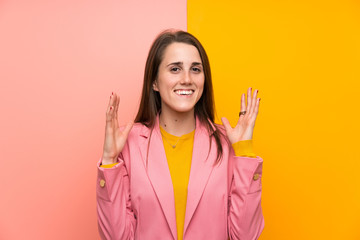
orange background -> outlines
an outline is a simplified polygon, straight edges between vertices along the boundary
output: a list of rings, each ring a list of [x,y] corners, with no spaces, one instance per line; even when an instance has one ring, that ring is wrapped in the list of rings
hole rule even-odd
[[[150,46],[156,35],[164,29],[172,27],[186,30],[186,1],[157,0],[156,4],[151,1],[43,1],[0,1],[0,109],[1,113],[0,136],[1,161],[0,174],[1,191],[0,204],[0,239],[9,240],[20,239],[99,239],[97,230],[95,190],[96,172],[96,164],[102,153],[105,122],[105,113],[111,91],[116,91],[122,96],[120,121],[125,122],[133,118],[138,104],[146,57]]]
[[[264,158],[264,164],[262,205],[265,219],[265,228],[260,240],[360,240],[360,180],[359,176],[360,164],[359,144],[360,128],[359,100],[360,92],[360,1],[342,1],[308,0],[286,1],[281,0],[231,1],[188,0],[188,31],[196,35],[205,46],[209,56],[214,78],[215,97],[219,118],[226,115],[235,125],[240,107],[240,96],[248,87],[259,88],[260,110],[254,134],[254,141],[256,153]]]

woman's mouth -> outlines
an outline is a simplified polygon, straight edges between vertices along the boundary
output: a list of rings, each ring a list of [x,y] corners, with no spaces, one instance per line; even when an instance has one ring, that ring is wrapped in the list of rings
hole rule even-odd
[[[184,96],[188,96],[193,94],[194,92],[194,90],[175,90],[175,92],[177,95]]]

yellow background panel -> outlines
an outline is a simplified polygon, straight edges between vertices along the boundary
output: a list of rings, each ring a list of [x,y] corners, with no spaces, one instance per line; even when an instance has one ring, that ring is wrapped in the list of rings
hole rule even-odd
[[[265,228],[260,240],[360,239],[360,152],[360,119],[359,115],[360,75],[360,3],[356,1],[222,1],[188,0],[188,30],[202,42],[209,56],[213,74],[218,121],[222,116],[226,116],[234,126],[236,122],[240,106],[240,96],[248,87],[259,88],[260,110],[254,134],[255,152],[264,158],[263,193],[262,203],[265,220]]]

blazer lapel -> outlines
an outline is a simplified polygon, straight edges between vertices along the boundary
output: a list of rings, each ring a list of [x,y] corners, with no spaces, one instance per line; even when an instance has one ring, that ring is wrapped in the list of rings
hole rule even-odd
[[[210,143],[209,142],[209,134],[207,129],[202,125],[198,119],[196,119],[196,127],[194,139],[193,152],[191,167],[188,189],[186,209],[184,228],[184,237],[192,217],[197,207],[207,183],[207,182],[212,171],[214,162],[212,158],[209,157],[214,155],[209,152]]]
[[[162,138],[160,133],[159,122],[157,117],[154,127],[152,131],[144,126],[144,131],[140,134],[145,137],[147,134],[148,141],[143,146],[139,146],[144,160],[144,164],[147,169],[148,177],[152,185],[167,221],[170,229],[175,240],[177,237],[177,229],[176,224],[175,209],[174,194],[172,182],[164,148]]]

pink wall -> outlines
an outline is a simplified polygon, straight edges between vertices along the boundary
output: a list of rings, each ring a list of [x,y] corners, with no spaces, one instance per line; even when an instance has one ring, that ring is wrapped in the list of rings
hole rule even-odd
[[[1,113],[0,136],[1,165],[0,176],[1,189],[0,208],[0,239],[98,239],[96,219],[95,190],[96,163],[101,155],[104,131],[105,110],[112,90],[121,94],[120,113],[120,122],[123,123],[133,118],[138,104],[145,60],[150,45],[155,36],[162,30],[171,27],[186,30],[186,1],[172,1],[166,0],[144,1],[47,1],[0,1],[0,109]]]

